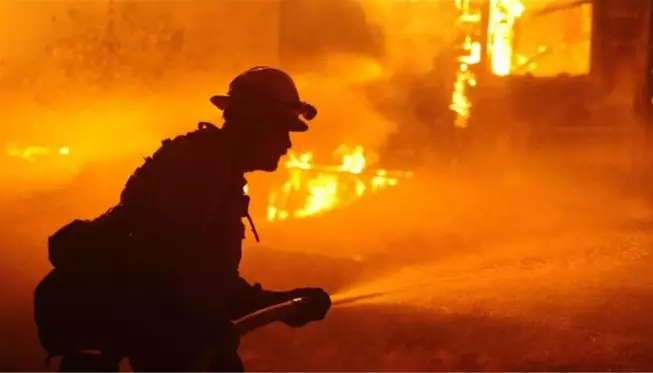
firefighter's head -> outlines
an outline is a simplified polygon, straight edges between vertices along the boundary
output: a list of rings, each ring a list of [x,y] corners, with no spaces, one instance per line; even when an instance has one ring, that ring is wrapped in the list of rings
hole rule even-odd
[[[317,114],[317,110],[311,105],[301,101],[295,84],[290,76],[281,70],[269,67],[255,67],[239,75],[230,83],[228,95],[211,97],[211,102],[222,110],[225,122],[223,128],[227,132],[233,135],[238,142],[240,152],[239,157],[247,171],[261,170],[266,171],[275,171],[280,159],[291,147],[290,133],[308,131],[307,121],[312,120]]]

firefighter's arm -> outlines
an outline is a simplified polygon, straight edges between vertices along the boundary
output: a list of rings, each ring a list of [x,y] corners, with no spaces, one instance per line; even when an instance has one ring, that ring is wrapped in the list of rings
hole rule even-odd
[[[282,292],[264,290],[260,284],[251,284],[243,278],[239,276],[234,284],[233,298],[230,303],[231,307],[232,319],[237,319],[258,310],[283,301],[287,298]]]
[[[231,303],[231,315],[232,319],[237,319],[261,309],[280,303],[300,298],[302,298],[307,301],[298,303],[298,312],[291,314],[291,317],[281,321],[293,327],[302,326],[312,321],[322,320],[330,308],[331,304],[330,296],[322,289],[318,288],[299,288],[288,291],[272,291],[263,289],[260,284],[256,284],[252,285],[239,276],[234,292],[234,297]]]

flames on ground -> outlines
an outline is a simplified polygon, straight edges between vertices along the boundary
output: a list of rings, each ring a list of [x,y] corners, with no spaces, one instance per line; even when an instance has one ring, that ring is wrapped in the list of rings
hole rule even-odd
[[[397,185],[400,179],[412,176],[410,172],[368,168],[368,156],[362,146],[356,146],[352,148],[341,146],[334,153],[342,158],[339,165],[321,166],[314,163],[313,153],[309,152],[298,154],[291,153],[284,165],[288,174],[288,179],[281,186],[270,193],[267,211],[267,221],[276,221],[291,218],[303,218],[321,213],[350,204],[367,194],[375,192],[379,190]]]

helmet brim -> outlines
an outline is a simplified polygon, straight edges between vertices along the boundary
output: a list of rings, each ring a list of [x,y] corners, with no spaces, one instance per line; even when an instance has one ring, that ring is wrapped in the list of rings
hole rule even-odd
[[[217,107],[221,110],[225,110],[225,109],[228,105],[230,98],[229,96],[221,95],[218,95],[211,97],[210,100],[213,105]]]
[[[293,105],[291,109],[293,111],[297,111],[297,115],[296,120],[288,121],[289,125],[288,130],[292,132],[304,132],[309,129],[308,125],[299,116],[303,117],[307,120],[312,120],[317,114],[317,110],[312,105],[302,102],[297,105]],[[231,97],[226,95],[217,95],[210,98],[211,103],[219,109],[224,111],[228,106],[231,100]]]

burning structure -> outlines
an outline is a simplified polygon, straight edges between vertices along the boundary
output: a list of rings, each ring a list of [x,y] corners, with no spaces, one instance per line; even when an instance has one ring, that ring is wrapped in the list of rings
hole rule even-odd
[[[540,142],[552,133],[582,132],[584,136],[598,128],[616,131],[623,129],[624,115],[641,114],[651,99],[646,91],[649,53],[642,53],[642,46],[649,44],[650,2],[634,1],[587,0],[540,1],[528,0],[458,0],[456,4],[460,12],[458,27],[460,31],[458,43],[462,52],[458,59],[458,71],[453,91],[451,108],[456,112],[455,126],[476,133],[526,132],[529,144]]]
[[[616,140],[618,134],[642,129],[644,115],[651,99],[647,90],[650,53],[641,53],[644,45],[650,44],[649,28],[651,8],[647,2],[598,0],[453,0],[450,5],[457,9],[456,33],[451,50],[441,54],[455,60],[455,69],[442,69],[442,59],[434,61],[435,74],[450,73],[448,110],[454,115],[442,115],[448,111],[441,107],[436,118],[427,116],[421,125],[426,127],[449,126],[451,130],[429,130],[410,135],[403,148],[415,148],[425,132],[441,138],[431,138],[424,147],[449,147],[449,157],[458,157],[467,144],[478,139],[486,143],[498,140],[513,148],[534,147],[547,143],[558,144],[570,141],[577,143],[606,133]],[[297,167],[300,163],[290,161],[286,166],[294,169],[294,180],[305,171],[316,173],[311,167]],[[440,94],[431,91],[431,106],[443,105]],[[311,196],[309,200],[320,200],[329,207],[331,198]],[[271,216],[284,217],[291,213],[274,209]],[[406,8],[405,4],[396,8],[398,18]],[[408,132],[410,127],[403,122],[400,132]],[[326,193],[336,194],[334,183]],[[417,100],[428,100],[421,91]],[[319,184],[317,178],[310,181],[305,185]],[[309,210],[297,210],[298,218]],[[290,184],[300,185],[295,182],[284,186],[285,190],[291,190]],[[418,1],[411,3],[414,8],[422,5]],[[433,78],[432,72],[425,80]]]

